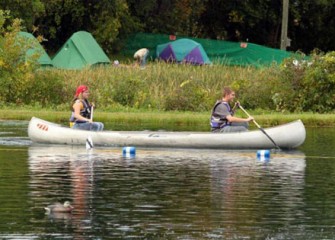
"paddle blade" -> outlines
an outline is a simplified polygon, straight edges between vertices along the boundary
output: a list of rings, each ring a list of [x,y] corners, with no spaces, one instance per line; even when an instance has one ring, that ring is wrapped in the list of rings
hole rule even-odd
[[[86,148],[87,150],[93,148],[93,142],[90,136],[86,139]]]
[[[263,132],[274,145],[278,150],[282,150],[280,148],[274,141],[265,131],[264,129],[260,127],[259,129]]]

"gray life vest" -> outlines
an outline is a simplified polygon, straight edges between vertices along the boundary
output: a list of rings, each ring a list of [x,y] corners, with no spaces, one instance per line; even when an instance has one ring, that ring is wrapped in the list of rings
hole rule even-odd
[[[226,118],[226,116],[223,116],[216,113],[215,111],[218,105],[223,104],[226,106],[231,115],[233,115],[233,112],[230,106],[227,102],[219,101],[217,101],[212,110],[212,112],[210,120],[210,124],[212,129],[220,129],[226,126],[230,125],[230,124]]]

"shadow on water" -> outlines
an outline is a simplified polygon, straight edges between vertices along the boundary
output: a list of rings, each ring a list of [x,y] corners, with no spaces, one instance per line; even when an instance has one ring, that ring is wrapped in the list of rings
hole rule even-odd
[[[335,183],[335,179],[327,177],[335,173],[335,165],[330,158],[316,158],[312,156],[332,157],[333,151],[326,145],[318,148],[326,153],[317,152],[318,146],[313,146],[323,140],[328,142],[335,141],[327,133],[323,138],[316,132],[308,133],[306,143],[301,149],[294,151],[272,152],[269,162],[258,161],[254,150],[237,151],[221,150],[175,149],[154,149],[136,148],[136,157],[123,157],[121,148],[95,148],[87,151],[84,146],[67,146],[24,144],[13,145],[7,144],[0,146],[0,211],[2,215],[0,219],[0,239],[107,239],[253,239],[334,239],[333,224],[335,217],[335,194],[332,188]],[[58,213],[46,215],[43,208],[53,202],[62,202],[70,200],[75,208],[72,214]],[[24,141],[30,141],[22,134]],[[13,134],[19,138],[21,134]]]

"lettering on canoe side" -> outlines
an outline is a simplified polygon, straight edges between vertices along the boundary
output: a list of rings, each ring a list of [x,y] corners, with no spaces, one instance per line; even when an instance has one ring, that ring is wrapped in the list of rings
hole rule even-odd
[[[37,123],[37,127],[40,129],[44,131],[48,131],[48,125]]]

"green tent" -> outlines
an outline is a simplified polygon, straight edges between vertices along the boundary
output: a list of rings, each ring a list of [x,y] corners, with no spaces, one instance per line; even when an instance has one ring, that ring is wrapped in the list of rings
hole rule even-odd
[[[37,58],[38,63],[42,66],[52,66],[52,62],[50,58],[46,52],[43,47],[38,41],[31,33],[25,32],[19,32],[19,37],[20,37],[24,38],[24,42],[27,38],[27,41],[31,41],[30,43],[32,47],[26,52],[26,60],[29,60],[29,58],[34,56],[36,54],[40,55],[39,56],[38,60]]]
[[[73,34],[55,55],[52,60],[53,65],[58,68],[65,69],[81,69],[87,66],[92,66],[98,64],[110,64],[110,60],[104,52],[90,33],[84,31],[80,31]]]

